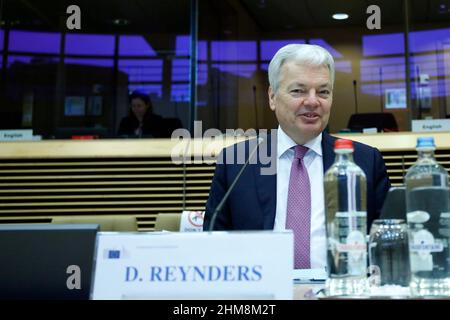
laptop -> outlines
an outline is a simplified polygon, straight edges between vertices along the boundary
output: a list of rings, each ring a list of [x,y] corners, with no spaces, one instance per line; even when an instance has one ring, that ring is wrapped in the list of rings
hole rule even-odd
[[[406,214],[405,191],[405,187],[403,186],[401,187],[391,187],[387,195],[383,205],[381,211],[379,219],[404,219],[406,222]]]
[[[435,217],[440,217],[441,213],[447,212],[450,205],[450,188],[446,188],[431,186],[427,186],[425,187],[420,187],[414,188],[411,192],[411,206],[417,210],[423,210]],[[380,219],[402,219],[407,220],[406,205],[406,192],[405,187],[392,187],[389,191],[387,195],[380,214]]]
[[[96,245],[96,238],[99,226],[95,224],[6,224],[0,226],[0,299],[17,299],[88,300],[90,296],[94,269],[94,257]]]

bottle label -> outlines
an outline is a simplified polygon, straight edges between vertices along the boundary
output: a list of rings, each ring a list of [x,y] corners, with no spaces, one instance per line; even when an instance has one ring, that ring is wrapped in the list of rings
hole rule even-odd
[[[444,248],[442,243],[438,242],[435,242],[435,239],[432,234],[427,230],[423,229],[412,233],[412,242],[410,243],[411,261],[411,267],[412,271],[433,271],[433,259],[432,252],[442,252]]]
[[[367,258],[366,226],[367,216],[366,211],[338,211],[329,227],[328,247],[333,258],[329,260],[331,267],[331,274],[335,275],[358,276],[366,276]]]
[[[363,252],[366,250],[366,246],[365,237],[360,231],[354,230],[349,233],[346,239],[346,243],[338,243],[336,244],[336,248],[338,252],[347,252],[356,254],[357,253]]]

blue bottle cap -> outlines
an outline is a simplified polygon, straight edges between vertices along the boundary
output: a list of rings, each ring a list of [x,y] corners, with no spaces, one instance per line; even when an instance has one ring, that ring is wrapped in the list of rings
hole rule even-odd
[[[435,149],[436,148],[433,137],[418,137],[417,140],[416,150],[418,148],[431,148]]]

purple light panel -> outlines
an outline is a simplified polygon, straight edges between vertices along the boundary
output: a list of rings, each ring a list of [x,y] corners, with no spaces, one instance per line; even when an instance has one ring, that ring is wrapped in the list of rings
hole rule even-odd
[[[190,56],[190,37],[188,36],[177,36],[176,38],[175,51],[176,55],[179,56]],[[199,40],[197,44],[197,59],[200,60],[207,60],[207,42],[203,40]]]
[[[403,57],[397,57],[393,58],[387,58],[364,60],[360,60],[360,65],[361,81],[372,81],[389,80],[404,79],[405,72],[404,59]]]
[[[0,29],[0,50],[1,52],[4,48],[4,31]]]
[[[380,96],[380,91],[383,96],[386,89],[392,89],[405,88],[405,82],[397,82],[393,83],[389,82],[384,82],[380,84],[365,84],[361,85],[361,91],[362,93],[376,96]],[[432,97],[444,97],[448,96],[448,92],[450,92],[450,81],[446,81],[434,79],[429,81],[429,86],[431,89],[431,93]],[[417,88],[418,84],[414,82],[411,85],[411,96],[414,100],[416,97]]]
[[[212,67],[218,69],[222,72],[229,73],[233,75],[242,77],[251,78],[253,73],[256,71],[256,64],[212,64]]]
[[[254,62],[257,60],[256,49],[256,41],[211,41],[211,60],[216,61],[250,61]]]
[[[190,101],[190,88],[189,84],[172,84],[171,87],[171,99],[172,101],[185,102]]]
[[[446,62],[448,65],[450,61],[450,54],[433,54],[413,56],[411,58],[411,63],[413,66],[414,74],[417,75],[417,71],[427,74],[431,77],[443,76],[450,75],[450,66],[445,66]]]
[[[143,36],[138,35],[134,36],[119,36],[119,55],[138,56],[156,56],[156,53],[151,46],[146,40]]]
[[[65,54],[90,55],[114,55],[114,47],[115,43],[113,35],[77,34],[70,33],[66,35],[65,50]]]
[[[404,41],[403,34],[399,33],[394,33],[390,34],[375,35],[365,36],[362,37],[363,53],[364,56],[391,55],[389,54],[404,54]]]
[[[309,43],[312,44],[318,45],[324,48],[330,52],[330,53],[335,59],[343,57],[343,55],[335,49],[323,39],[319,39],[310,39]]]
[[[361,90],[362,93],[371,95],[380,96],[381,94],[384,95],[385,90],[388,89],[394,89],[405,88],[405,83],[403,82],[388,82],[390,83],[385,82],[383,83],[379,84],[364,84],[360,86]]]
[[[162,81],[162,67],[163,63],[161,59],[143,60],[120,59],[118,65],[119,69],[129,75],[129,82],[161,81]]]
[[[260,64],[260,69],[267,71],[268,71],[269,63],[264,63]]]
[[[300,39],[288,39],[286,40],[264,40],[260,41],[260,46],[261,54],[260,59],[263,60],[268,60],[270,61],[277,51],[282,47],[288,44],[294,43],[299,44],[304,44],[306,40]]]
[[[190,60],[186,59],[176,59],[172,61],[172,81],[190,81],[190,69],[189,71]],[[197,71],[197,84],[202,85],[206,84],[208,76],[207,64],[199,63]]]
[[[387,58],[364,60],[360,61],[361,80],[363,81],[398,80],[403,80],[405,77],[405,62],[403,57],[395,57],[393,58]],[[443,77],[450,74],[450,54],[446,53],[447,54],[436,54],[418,55],[410,57],[411,65],[411,79],[417,78],[419,74],[427,74],[431,77]]]
[[[14,63],[18,63],[16,62],[22,63],[29,64],[33,58],[32,56],[22,56],[8,55],[7,62],[7,66],[8,68]]]
[[[335,70],[338,72],[348,73],[352,73],[352,65],[351,61],[347,61],[345,60],[343,61],[335,61]]]
[[[58,63],[59,59],[58,57],[43,57],[41,58],[33,56],[26,56],[12,55],[8,55],[7,62],[7,68],[9,68],[15,63],[31,64],[34,60],[37,63]]]
[[[114,63],[113,59],[101,59],[81,58],[65,58],[64,61],[65,64],[87,65],[91,66],[102,67],[111,67],[111,69],[114,65]]]
[[[362,37],[363,47],[363,52],[364,56],[398,54],[404,54],[404,40],[403,33],[391,33],[393,34],[371,35]],[[410,53],[433,52],[437,50],[442,50],[444,46],[450,42],[450,29],[439,29],[410,32],[409,36],[410,48]]]
[[[411,32],[409,37],[410,43],[410,51],[414,53],[434,51],[443,49],[443,44],[450,43],[450,29],[433,29],[435,30],[417,31]]]
[[[60,48],[60,43],[61,33],[30,32],[32,31],[21,31],[11,30],[10,35],[8,49],[10,51],[33,53],[38,53],[59,54]],[[2,44],[3,46],[3,39]]]

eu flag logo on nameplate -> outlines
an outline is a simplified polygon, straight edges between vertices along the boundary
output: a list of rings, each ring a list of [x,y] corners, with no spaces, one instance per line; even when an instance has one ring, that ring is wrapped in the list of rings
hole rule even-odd
[[[119,259],[120,257],[120,250],[109,250],[108,253],[108,258],[111,259]]]

